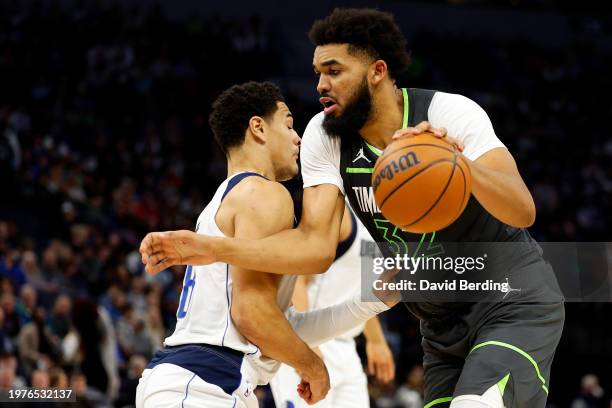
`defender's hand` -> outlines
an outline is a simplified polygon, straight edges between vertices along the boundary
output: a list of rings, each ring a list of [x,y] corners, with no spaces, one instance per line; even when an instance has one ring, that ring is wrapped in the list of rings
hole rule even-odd
[[[423,121],[414,127],[410,127],[403,129],[397,130],[391,139],[396,140],[409,137],[413,137],[424,132],[428,132],[454,146],[461,152],[464,150],[464,146],[462,142],[454,138],[447,135],[447,130],[444,128],[433,128],[429,122]]]
[[[368,373],[375,376],[377,380],[383,383],[389,383],[395,378],[395,368],[393,356],[386,342],[376,342],[368,341],[366,344],[366,353],[367,357]]]
[[[319,359],[320,364],[317,364],[317,368],[311,373],[305,374],[307,373],[298,372],[301,378],[300,384],[298,384],[297,389],[299,396],[310,405],[314,404],[324,399],[330,388],[330,381],[328,372],[322,360]]]
[[[169,267],[177,265],[203,265],[215,262],[210,240],[211,238],[204,235],[200,235],[188,230],[179,230],[177,231],[154,232],[146,235],[141,244],[140,250],[142,261],[145,265],[145,271],[151,274],[155,274]]]

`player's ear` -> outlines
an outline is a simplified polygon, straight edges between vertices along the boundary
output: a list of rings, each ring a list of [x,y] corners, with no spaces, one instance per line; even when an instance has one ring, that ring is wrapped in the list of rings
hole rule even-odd
[[[253,116],[249,121],[249,130],[253,137],[256,142],[260,144],[265,144],[266,140],[266,136],[264,131],[265,123],[264,119],[259,116]]]
[[[373,62],[370,66],[368,73],[369,80],[372,85],[378,85],[382,80],[388,76],[388,69],[387,65],[385,61],[379,59]]]

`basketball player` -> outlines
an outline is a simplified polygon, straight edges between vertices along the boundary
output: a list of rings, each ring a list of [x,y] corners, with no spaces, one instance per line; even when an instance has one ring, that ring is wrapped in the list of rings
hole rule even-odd
[[[257,400],[253,393],[253,386],[267,383],[280,364],[275,359],[289,365],[300,373],[299,395],[311,405],[324,397],[329,387],[329,377],[323,362],[297,334],[313,346],[337,336],[359,325],[387,307],[361,303],[355,298],[337,306],[306,314],[290,314],[295,332],[284,314],[291,299],[295,277],[269,274],[217,262],[207,266],[187,266],[174,333],[164,341],[165,348],[156,354],[144,372],[137,388],[136,407],[143,408],[176,406],[187,407],[257,407]],[[292,117],[277,87],[272,84],[251,82],[228,89],[214,103],[210,121],[216,139],[228,157],[228,179],[222,183],[198,219],[196,232],[215,236],[257,239],[292,227],[294,220],[292,199],[287,190],[277,182],[291,178],[298,173],[297,161],[300,138],[292,128]]]
[[[312,406],[319,408],[352,408],[369,407],[369,397],[366,376],[362,368],[361,360],[356,350],[355,338],[362,330],[366,339],[366,350],[368,371],[383,382],[390,382],[394,377],[395,371],[393,357],[387,343],[379,321],[374,317],[358,328],[321,345],[318,349],[329,371],[331,388],[325,399]],[[349,299],[354,294],[360,293],[360,281],[359,276],[362,266],[362,258],[373,257],[375,244],[368,232],[347,207],[344,212],[340,233],[340,238],[335,261],[326,273],[318,275],[306,275],[298,277],[293,298],[293,303],[296,309],[305,311],[327,307]],[[301,381],[293,368],[283,364],[270,383],[275,402],[277,407],[307,407],[306,403],[299,398],[294,386]]]
[[[304,182],[302,219],[298,227],[260,240],[233,239],[196,235],[187,231],[149,234],[141,246],[146,269],[152,273],[174,264],[205,264],[219,260],[247,268],[259,268],[276,273],[317,273],[328,268],[333,259],[337,228],[341,221],[345,195],[358,217],[378,242],[416,243],[432,239],[433,232],[424,236],[408,233],[388,223],[374,203],[370,176],[373,165],[383,149],[397,137],[411,137],[428,129],[460,150],[469,167],[472,180],[472,195],[464,212],[453,224],[434,234],[440,242],[480,241],[485,242],[525,243],[525,253],[515,253],[512,245],[498,261],[507,265],[513,276],[521,279],[522,291],[513,293],[505,302],[468,304],[434,302],[405,304],[410,311],[420,318],[423,338],[426,408],[544,407],[547,399],[551,363],[562,332],[564,311],[561,297],[552,298],[550,286],[556,278],[526,229],[535,221],[535,207],[532,198],[519,173],[512,155],[499,140],[487,115],[479,105],[464,96],[432,90],[400,88],[394,79],[410,64],[405,39],[390,14],[368,9],[338,9],[324,19],[314,23],[309,35],[316,47],[313,60],[323,111],[311,120],[304,134],[301,150],[302,175]],[[553,300],[543,304],[542,298]]]

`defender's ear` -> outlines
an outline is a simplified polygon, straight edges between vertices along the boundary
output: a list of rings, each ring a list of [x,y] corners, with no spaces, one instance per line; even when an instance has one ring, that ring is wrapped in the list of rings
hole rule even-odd
[[[266,142],[265,127],[265,123],[264,119],[259,116],[253,116],[249,121],[249,126],[247,130],[251,133],[255,141],[260,144],[265,144]]]

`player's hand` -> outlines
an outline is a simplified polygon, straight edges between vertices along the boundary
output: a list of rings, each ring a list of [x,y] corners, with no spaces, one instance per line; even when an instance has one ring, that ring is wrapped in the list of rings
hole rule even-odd
[[[368,373],[375,376],[377,380],[383,383],[390,383],[395,377],[395,366],[392,353],[386,342],[376,342],[368,341],[366,344],[366,353],[367,357]]]
[[[147,234],[141,243],[139,250],[147,273],[155,274],[174,265],[203,265],[211,263],[215,261],[209,238],[204,235],[200,235],[188,230],[179,230],[175,231],[155,232]]]
[[[400,129],[395,132],[391,140],[396,140],[409,137],[413,137],[424,132],[428,132],[452,145],[462,153],[464,149],[464,144],[460,141],[450,136],[448,136],[446,128],[433,128],[429,122],[424,121],[413,127],[409,127],[404,129]]]
[[[307,404],[312,405],[324,399],[330,388],[330,381],[328,372],[322,360],[319,359],[319,365],[318,363],[312,373],[306,373],[298,371],[298,375],[301,377],[301,381],[297,388],[298,394]]]

